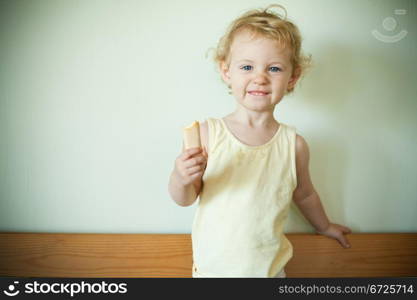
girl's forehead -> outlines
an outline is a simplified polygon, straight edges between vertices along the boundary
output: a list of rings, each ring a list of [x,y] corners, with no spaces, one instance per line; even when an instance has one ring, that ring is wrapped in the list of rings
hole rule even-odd
[[[278,56],[282,58],[290,58],[291,54],[290,48],[285,45],[280,44],[277,40],[274,40],[270,38],[245,32],[241,32],[236,35],[233,40],[230,50],[230,55],[234,58],[238,58],[246,56]]]
[[[232,41],[231,48],[242,47],[268,47],[276,49],[283,50],[289,47],[285,47],[286,45],[281,44],[276,40],[273,39],[269,37],[263,36],[259,34],[252,33],[245,31],[237,33],[234,37]]]

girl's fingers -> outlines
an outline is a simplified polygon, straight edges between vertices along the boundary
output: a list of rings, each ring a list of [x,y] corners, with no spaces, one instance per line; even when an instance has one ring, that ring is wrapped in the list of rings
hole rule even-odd
[[[343,227],[343,232],[348,234],[351,233],[352,233],[350,228],[346,227]]]
[[[185,161],[184,164],[186,168],[188,168],[193,167],[197,165],[201,165],[205,164],[206,160],[203,156],[198,156],[191,158]]]
[[[201,169],[202,171],[201,166],[194,166],[196,167],[192,167],[188,169],[187,168],[187,172],[189,176],[194,175],[196,173],[201,171]]]
[[[200,171],[196,173],[195,173],[190,176],[193,180],[197,178],[202,176],[203,172],[204,171]]]
[[[338,239],[341,244],[344,248],[349,248],[350,246],[350,245],[347,240],[345,236],[342,234]]]
[[[199,153],[203,151],[202,150],[200,147],[198,147],[194,148],[187,149],[182,153],[181,157],[184,161],[190,158],[194,155]]]
[[[351,233],[350,227],[349,229],[348,227],[341,225],[337,224],[337,225],[341,231],[345,234],[347,234]]]

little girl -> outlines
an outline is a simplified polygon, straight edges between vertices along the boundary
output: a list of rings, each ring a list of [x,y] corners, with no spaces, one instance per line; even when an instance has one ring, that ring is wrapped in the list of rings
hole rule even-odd
[[[201,124],[200,130],[202,147],[184,150],[176,160],[169,184],[169,192],[174,201],[181,206],[191,206],[199,196],[199,202],[192,228],[193,266],[193,277],[285,277],[284,267],[292,256],[292,246],[283,231],[292,199],[319,234],[338,240],[344,248],[350,247],[344,234],[351,233],[349,228],[329,222],[309,175],[309,152],[307,143],[296,131],[294,127],[279,122],[274,119],[274,109],[286,94],[292,92],[308,63],[308,58],[301,54],[301,38],[297,27],[284,17],[267,10],[271,7],[280,5],[270,5],[264,10],[251,10],[234,21],[220,40],[215,57],[223,81],[227,84],[237,102],[236,111],[220,119],[209,118]]]

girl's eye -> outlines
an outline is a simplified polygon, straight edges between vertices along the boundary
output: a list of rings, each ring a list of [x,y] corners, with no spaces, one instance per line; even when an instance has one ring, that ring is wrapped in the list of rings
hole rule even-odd
[[[253,67],[249,65],[244,65],[246,66],[242,66],[240,69],[247,71],[253,70],[252,69]],[[281,68],[277,67],[270,67],[270,71],[275,72],[281,72],[282,70]]]
[[[273,72],[279,72],[282,70],[278,67],[272,67],[269,69]]]

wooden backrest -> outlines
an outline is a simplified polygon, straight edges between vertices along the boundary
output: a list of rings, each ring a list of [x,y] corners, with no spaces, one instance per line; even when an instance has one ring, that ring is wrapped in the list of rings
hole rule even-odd
[[[0,276],[33,277],[180,277],[191,277],[192,259],[191,239],[189,234],[66,234],[44,233],[0,233]],[[352,248],[344,249],[334,240],[316,234],[286,234],[294,248],[294,256],[285,268],[288,277],[394,277],[417,276],[417,233],[402,233],[398,234],[352,234],[348,235]]]

